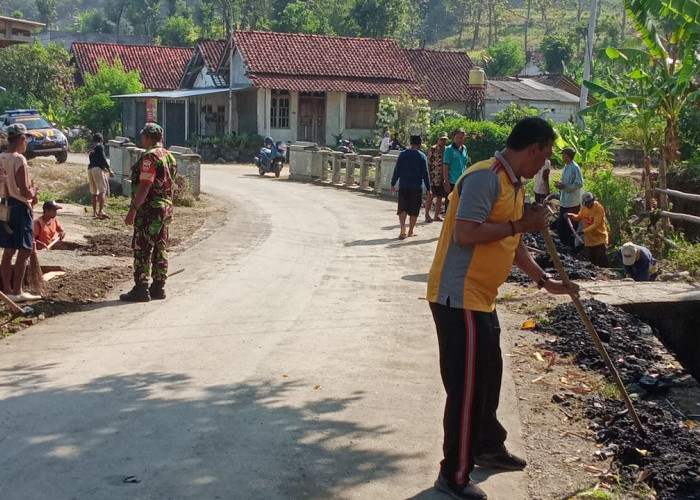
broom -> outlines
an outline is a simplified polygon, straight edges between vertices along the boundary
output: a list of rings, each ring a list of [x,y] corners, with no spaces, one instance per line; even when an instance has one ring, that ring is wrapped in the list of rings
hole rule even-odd
[[[35,249],[30,255],[27,273],[27,280],[28,286],[31,292],[41,295],[43,280],[43,274],[38,257],[37,251]]]

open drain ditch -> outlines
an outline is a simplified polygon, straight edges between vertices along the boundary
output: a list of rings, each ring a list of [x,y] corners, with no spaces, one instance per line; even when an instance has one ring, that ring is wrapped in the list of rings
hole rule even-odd
[[[621,400],[592,395],[581,397],[589,427],[603,447],[602,453],[612,456],[617,473],[624,484],[631,489],[643,482],[652,487],[660,499],[700,499],[700,387],[689,371],[694,371],[697,379],[698,350],[696,319],[698,304],[692,301],[675,303],[665,303],[659,308],[646,304],[626,305],[627,309],[643,317],[649,324],[622,309],[594,300],[584,300],[583,304],[621,377],[634,400],[634,406],[646,431],[646,436],[640,435]],[[553,335],[543,347],[564,356],[571,356],[582,369],[598,371],[610,376],[573,303],[558,305],[537,326],[537,330]],[[690,361],[685,370],[670,362],[669,349],[681,353],[678,349],[685,350],[677,359],[682,363]]]

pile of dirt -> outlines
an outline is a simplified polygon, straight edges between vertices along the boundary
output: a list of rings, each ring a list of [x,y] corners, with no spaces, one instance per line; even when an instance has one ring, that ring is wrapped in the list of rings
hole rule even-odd
[[[624,381],[631,382],[653,369],[656,362],[661,361],[663,352],[654,340],[654,331],[650,326],[620,309],[590,298],[581,302]],[[548,348],[561,354],[573,354],[576,363],[583,368],[594,370],[605,370],[605,365],[594,343],[584,325],[574,304],[566,303],[558,306],[547,314],[547,320],[538,323],[538,330],[556,335],[556,340],[549,344]],[[664,368],[659,369],[665,373]]]
[[[595,280],[601,277],[600,269],[591,263],[583,259],[581,251],[577,249],[573,250],[561,243],[556,234],[552,234],[552,238],[565,271],[570,279],[581,280]],[[535,254],[534,259],[542,269],[556,277],[558,276],[544,239],[540,233],[529,233],[523,235],[523,243],[529,248],[534,250]],[[514,265],[508,278],[509,282],[519,283],[524,284],[531,283],[531,279]]]
[[[103,233],[86,236],[87,245],[81,249],[82,254],[87,255],[107,255],[124,257],[128,257],[132,255],[132,235],[122,232],[115,232],[113,233]]]
[[[681,411],[674,407],[667,395],[672,388],[691,385],[697,397],[697,382],[691,379],[685,371],[668,362],[667,353],[656,338],[652,328],[622,310],[594,300],[585,300],[583,304],[621,377],[637,400],[634,404],[648,435],[644,437],[639,434],[622,401],[591,396],[581,398],[584,416],[590,420],[589,427],[595,434],[596,440],[605,445],[602,454],[610,454],[625,486],[633,489],[635,484],[643,482],[654,488],[662,499],[689,499],[700,498],[700,436],[698,427],[685,419]],[[593,370],[609,375],[603,361],[573,304],[560,304],[538,323],[538,331],[554,334],[556,338],[546,338],[542,347],[563,355],[572,356],[575,363],[585,370]],[[552,401],[563,404],[567,397],[554,397]]]
[[[584,414],[590,421],[589,427],[595,432],[597,442],[606,445],[604,449],[613,451],[615,455],[615,464],[623,482],[630,485],[642,482],[649,484],[655,489],[660,500],[700,499],[700,436],[698,432],[685,423],[663,405],[653,401],[637,401],[635,407],[647,435],[641,436],[627,414],[623,401],[608,398],[603,400],[597,397],[584,398],[585,407]]]

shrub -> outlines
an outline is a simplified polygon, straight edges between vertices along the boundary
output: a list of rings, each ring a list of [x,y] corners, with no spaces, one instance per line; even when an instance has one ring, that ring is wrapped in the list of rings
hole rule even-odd
[[[173,205],[178,206],[193,207],[196,201],[194,197],[192,188],[188,178],[181,176],[177,176],[175,179],[175,185],[173,197]]]
[[[78,137],[70,142],[68,148],[70,152],[75,153],[83,153],[89,150],[90,144],[86,138]]]
[[[637,193],[637,189],[630,178],[614,178],[612,168],[601,168],[590,173],[584,180],[584,190],[592,192],[604,208],[610,229],[610,244],[617,247],[625,235],[629,234],[630,228],[628,219],[630,208],[630,203]]]
[[[466,131],[466,135],[465,144],[467,148],[470,163],[472,164],[492,157],[495,151],[499,151],[505,147],[506,140],[510,132],[510,127],[504,127],[488,121],[472,121],[465,117],[447,118],[441,123],[441,126],[433,129],[429,136],[429,143],[432,144],[436,142],[437,136],[440,131],[445,130],[450,137],[456,129],[461,128]]]
[[[536,117],[539,115],[539,111],[535,108],[529,107],[522,107],[512,101],[508,107],[494,114],[492,121],[498,125],[512,127],[520,120],[529,117]]]

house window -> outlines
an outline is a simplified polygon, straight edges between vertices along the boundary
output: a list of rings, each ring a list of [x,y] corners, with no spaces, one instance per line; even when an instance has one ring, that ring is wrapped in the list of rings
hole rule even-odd
[[[373,129],[376,123],[379,98],[377,94],[354,93],[348,93],[346,99],[346,128],[351,129]]]
[[[289,112],[290,102],[289,91],[285,90],[273,90],[271,92],[270,124],[271,128],[289,128]]]

